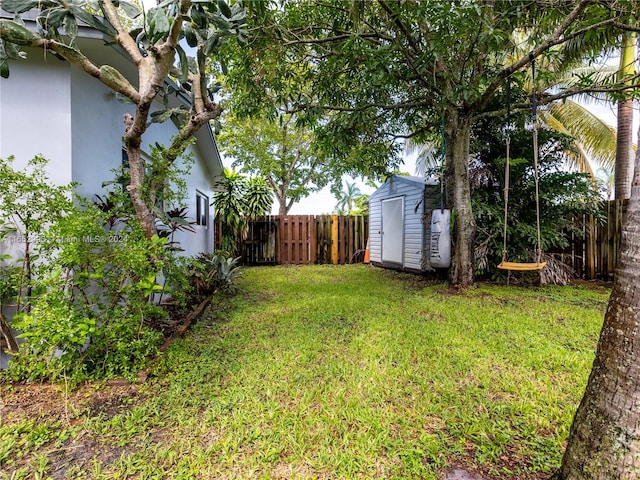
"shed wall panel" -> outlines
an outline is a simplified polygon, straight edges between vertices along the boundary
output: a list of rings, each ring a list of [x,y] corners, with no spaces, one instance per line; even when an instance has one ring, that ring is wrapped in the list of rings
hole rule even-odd
[[[423,225],[422,219],[425,207],[424,192],[429,186],[413,181],[409,181],[397,177],[391,178],[370,196],[370,232],[369,239],[370,257],[372,262],[382,262],[382,237],[381,233],[382,221],[381,201],[399,196],[404,198],[404,226],[403,261],[402,268],[422,271],[423,257],[428,254],[428,245],[426,233],[428,228]]]
[[[381,251],[381,231],[382,225],[381,220],[381,200],[370,202],[369,217],[369,244],[370,260],[373,262],[382,262]]]

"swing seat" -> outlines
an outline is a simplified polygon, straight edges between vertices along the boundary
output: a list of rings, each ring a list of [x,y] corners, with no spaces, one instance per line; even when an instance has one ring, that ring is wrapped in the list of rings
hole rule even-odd
[[[518,271],[531,271],[542,270],[546,266],[546,262],[523,263],[515,262],[511,262],[503,261],[496,267],[503,270]]]

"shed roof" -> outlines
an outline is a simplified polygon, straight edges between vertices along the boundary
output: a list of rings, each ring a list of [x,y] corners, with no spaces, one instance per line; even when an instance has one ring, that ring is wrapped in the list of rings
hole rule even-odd
[[[436,186],[439,184],[435,179],[416,176],[392,175],[386,179],[386,181],[374,192],[370,196],[370,200],[376,199],[381,196],[389,196],[389,185],[391,181],[398,183],[403,183],[409,188],[415,191],[417,190],[424,191],[426,186]]]
[[[392,177],[397,181],[402,181],[411,182],[423,185],[438,185],[438,183],[435,179],[423,177],[415,176],[394,175],[387,180],[388,182]]]

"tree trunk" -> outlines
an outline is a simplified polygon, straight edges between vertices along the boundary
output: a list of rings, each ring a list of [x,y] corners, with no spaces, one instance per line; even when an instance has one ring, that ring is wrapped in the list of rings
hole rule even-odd
[[[286,216],[290,210],[294,202],[288,201],[288,196],[287,196],[289,188],[290,182],[283,179],[281,187],[276,185],[278,184],[274,181],[271,181],[272,188],[276,196],[277,200],[279,204],[279,216]]]
[[[640,152],[635,153],[635,173],[628,207],[623,220],[622,240],[619,260],[615,273],[615,280],[599,341],[595,358],[585,393],[574,418],[561,468],[554,477],[558,480],[598,479],[640,479],[640,267],[640,169]]]
[[[288,212],[287,199],[286,197],[282,197],[278,196],[277,198],[279,205],[279,209],[278,214],[281,216],[286,216]]]
[[[130,183],[127,187],[137,218],[143,231],[149,240],[157,232],[155,221],[155,217],[142,195],[142,188],[144,184],[145,172],[145,168],[142,159],[140,147],[128,146],[127,151],[129,164],[130,178]]]
[[[8,323],[4,317],[0,309],[0,333],[5,340],[9,353],[18,353],[19,349],[19,346]]]
[[[452,263],[449,272],[450,286],[457,288],[465,288],[473,284],[474,280],[473,269],[474,257],[473,252],[476,227],[471,204],[471,195],[468,174],[468,165],[471,124],[470,118],[464,117],[457,110],[450,108],[447,113],[445,120],[445,184],[447,203],[452,209],[454,221],[452,236]]]
[[[151,239],[152,236],[157,233],[155,222],[155,217],[150,207],[143,197],[142,193],[145,177],[145,166],[142,159],[141,147],[142,137],[144,130],[136,129],[135,117],[127,113],[124,117],[125,129],[125,142],[129,166],[130,182],[127,188],[130,197],[138,220],[143,231],[147,239]],[[141,113],[139,108],[135,116],[147,115],[148,109]]]
[[[615,199],[629,199],[631,191],[631,181],[634,172],[633,163],[632,135],[633,121],[633,99],[618,100],[617,137],[615,167]]]
[[[633,99],[627,98],[618,100],[617,136],[615,168],[614,178],[615,186],[615,199],[629,199],[631,191],[631,181],[634,174],[634,170],[632,141],[633,119]],[[635,73],[634,63],[635,61],[635,36],[630,33],[626,33],[624,38],[621,51],[620,67],[617,80],[621,81],[629,77]]]

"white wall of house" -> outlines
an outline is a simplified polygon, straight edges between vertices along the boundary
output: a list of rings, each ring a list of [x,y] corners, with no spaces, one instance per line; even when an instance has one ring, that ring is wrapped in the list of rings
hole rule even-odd
[[[102,182],[114,179],[112,170],[120,167],[122,160],[122,138],[124,131],[123,115],[127,112],[132,112],[134,106],[117,101],[114,94],[100,82],[73,66],[70,69],[71,92],[71,123],[72,155],[67,161],[73,159],[72,164],[73,180],[80,184],[77,189],[79,195],[90,198],[97,194],[103,194]]]
[[[48,171],[50,179],[55,183],[60,185],[69,183],[72,179],[71,165],[69,161],[72,153],[71,122],[71,91],[69,63],[60,61],[52,56],[43,57],[43,53],[39,51],[39,56],[30,55],[27,60],[12,63],[10,78],[1,80],[0,101],[0,157],[7,158],[14,155],[16,168],[23,166],[36,155],[41,154],[52,161]]]
[[[212,252],[214,247],[213,224],[213,207],[209,205],[201,217],[199,224],[194,224],[195,233],[181,232],[177,232],[175,239],[180,242],[181,246],[185,251],[184,255],[194,256],[201,252]],[[190,173],[186,176],[187,190],[187,197],[185,202],[188,209],[189,220],[195,222],[197,210],[196,200],[199,194],[210,204],[213,200],[213,194],[207,172],[206,173],[200,161],[195,161],[192,165]],[[190,147],[189,151],[195,160],[200,156],[200,152],[194,147]]]
[[[105,193],[101,183],[115,178],[112,170],[119,167],[122,161],[122,138],[124,130],[123,116],[126,112],[133,113],[133,106],[116,100],[114,93],[100,82],[81,71],[75,66],[51,56],[43,59],[41,51],[30,51],[26,61],[12,62],[10,78],[0,81],[0,157],[16,156],[14,165],[19,168],[36,155],[41,154],[50,161],[47,172],[52,183],[62,185],[74,181],[79,183],[77,193],[88,198]],[[204,167],[205,161],[196,144],[189,149],[194,161],[190,173],[186,179],[188,187],[186,204],[191,222],[196,220],[196,194],[201,191],[211,202],[213,198],[211,173]],[[203,225],[196,225],[196,233],[181,233],[175,239],[181,242],[185,255],[194,255],[200,252],[213,250],[212,217]],[[167,145],[178,129],[169,121],[161,124],[152,124],[144,136],[143,151],[150,152],[150,145],[157,143]]]

